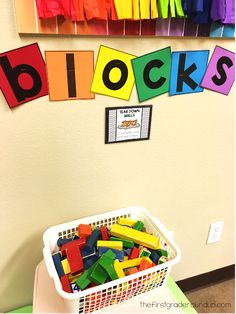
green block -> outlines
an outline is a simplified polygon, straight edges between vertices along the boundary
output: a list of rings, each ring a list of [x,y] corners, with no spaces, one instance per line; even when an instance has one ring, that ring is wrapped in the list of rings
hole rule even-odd
[[[161,257],[162,256],[168,257],[168,252],[167,251],[162,249],[158,249],[157,251],[156,249],[156,253]]]
[[[140,257],[148,257],[152,254],[151,253],[149,250],[145,249],[144,248],[141,252]]]
[[[110,240],[113,241],[122,241],[124,247],[131,248],[135,247],[134,246],[134,241],[130,240],[128,240],[120,238],[114,237],[110,237]]]
[[[168,47],[163,49],[146,54],[136,58],[131,61],[132,63],[138,95],[139,101],[141,102],[152,98],[168,92],[170,83],[171,63],[171,51],[170,47]]]
[[[140,231],[142,231],[143,227],[144,227],[144,223],[141,221],[137,221],[134,226],[133,229]]]
[[[89,279],[93,282],[98,285],[101,284],[103,284],[106,280],[108,276],[107,272],[98,264],[97,264],[89,276]]]
[[[89,270],[86,270],[76,281],[77,286],[82,290],[84,290],[91,282],[92,281],[88,278]]]
[[[117,273],[116,272],[114,268],[114,260],[108,257],[103,254],[99,261],[99,265],[106,271],[111,279],[114,280],[118,279]]]
[[[113,252],[111,251],[113,250],[108,249],[110,250],[106,251],[103,255],[102,253],[102,256],[100,257],[105,256],[113,260],[116,258],[116,254]]]
[[[97,260],[97,262],[88,269],[84,271],[82,275],[76,280],[76,283],[82,291],[83,290],[91,283],[90,277],[89,279],[89,276],[92,272],[96,266],[97,265],[98,265],[99,260]]]

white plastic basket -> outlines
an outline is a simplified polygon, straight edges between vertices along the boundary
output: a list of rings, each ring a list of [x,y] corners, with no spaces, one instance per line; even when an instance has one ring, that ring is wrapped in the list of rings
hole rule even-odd
[[[49,275],[54,281],[55,287],[57,292],[64,300],[66,310],[70,313],[90,313],[103,308],[124,302],[163,285],[164,284],[172,266],[180,261],[180,251],[172,240],[170,234],[160,221],[148,213],[146,209],[139,207],[129,207],[121,209],[110,211],[103,214],[80,219],[54,226],[46,230],[43,236],[44,246],[43,252],[45,261]],[[119,217],[132,218],[130,219],[141,220],[144,224],[146,231],[160,237],[161,246],[168,251],[168,261],[164,263],[134,274],[94,287],[75,293],[67,293],[62,290],[61,284],[52,259],[52,254],[58,250],[57,242],[58,238],[68,238],[74,236],[79,224],[90,224],[93,228],[102,226],[106,226],[109,229],[117,221]]]

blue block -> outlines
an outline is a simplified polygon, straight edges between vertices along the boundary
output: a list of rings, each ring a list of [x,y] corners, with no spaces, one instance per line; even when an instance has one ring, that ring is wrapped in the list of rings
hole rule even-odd
[[[149,249],[150,253],[151,252],[150,258],[155,264],[159,264],[158,263],[160,257],[155,250]]]
[[[86,259],[90,257],[91,256],[95,255],[96,253],[96,251],[94,247],[92,250],[86,246],[84,247],[86,248],[84,248],[80,251],[83,259]]]
[[[84,265],[84,269],[86,270],[88,269],[93,265],[94,265],[99,258],[99,257],[100,256],[94,255],[88,258],[83,261]]]
[[[74,239],[72,238],[63,238],[65,239],[59,238],[57,242],[58,247],[60,247],[65,244],[72,241]]]
[[[56,253],[52,255],[53,261],[57,272],[59,277],[61,277],[65,275],[61,262],[61,255],[60,253]]]
[[[75,293],[81,291],[81,290],[77,285],[76,283],[72,283],[71,285],[71,289],[73,293]]]
[[[87,241],[86,248],[88,248],[93,251],[93,249],[96,245],[97,241],[101,238],[101,233],[99,229],[96,229],[92,231],[92,234]]]
[[[128,256],[130,255],[132,249],[130,248],[126,248],[128,249],[123,250],[125,255]]]
[[[124,261],[124,251],[121,251],[114,249],[107,248],[103,247],[99,247],[98,251],[98,255],[100,256],[105,253],[109,250],[110,250],[116,255],[116,259],[118,259],[120,261]]]

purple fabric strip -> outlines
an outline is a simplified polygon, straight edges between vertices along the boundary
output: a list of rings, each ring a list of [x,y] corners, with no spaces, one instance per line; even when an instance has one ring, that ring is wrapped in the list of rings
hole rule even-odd
[[[164,19],[158,18],[156,21],[156,36],[169,36],[169,28],[170,18],[166,19]]]
[[[184,32],[184,27],[185,23],[183,22],[186,20],[179,18],[172,18],[171,20],[169,36],[183,36]]]
[[[185,25],[184,36],[197,36],[197,32],[198,24],[194,23],[189,19],[186,19]]]

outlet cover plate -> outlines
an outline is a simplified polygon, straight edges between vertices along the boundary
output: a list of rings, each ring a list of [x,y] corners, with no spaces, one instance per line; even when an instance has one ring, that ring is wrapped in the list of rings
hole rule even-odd
[[[208,244],[214,243],[220,241],[221,236],[224,223],[224,221],[218,221],[220,222],[211,223],[208,236],[207,243]]]

